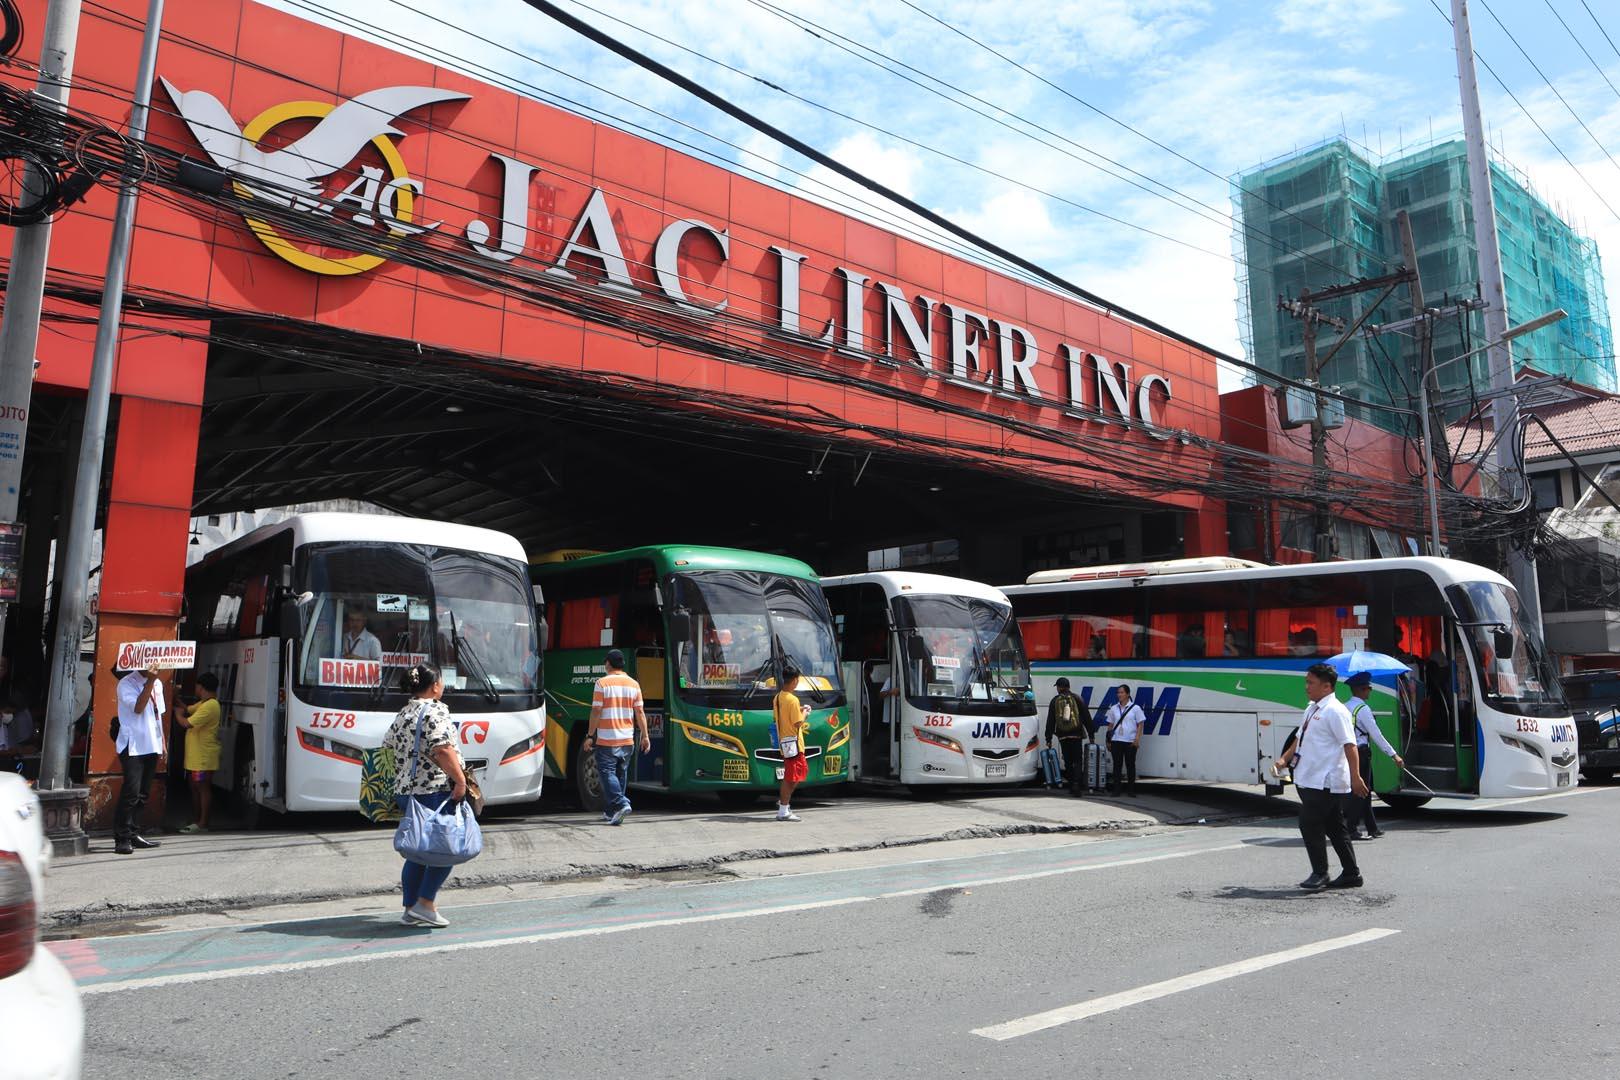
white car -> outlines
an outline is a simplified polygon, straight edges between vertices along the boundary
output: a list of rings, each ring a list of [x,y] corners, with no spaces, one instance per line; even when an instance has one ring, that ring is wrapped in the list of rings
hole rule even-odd
[[[77,987],[64,965],[39,942],[38,907],[42,897],[42,877],[51,852],[44,833],[42,808],[34,792],[18,775],[0,772],[0,1047],[4,1047],[4,1075],[13,1080],[76,1080],[80,1076],[84,1034],[84,1017]]]

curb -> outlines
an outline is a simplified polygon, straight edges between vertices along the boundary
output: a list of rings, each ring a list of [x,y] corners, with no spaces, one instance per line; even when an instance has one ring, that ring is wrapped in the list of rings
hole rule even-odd
[[[446,888],[475,888],[519,884],[534,884],[708,870],[730,863],[910,847],[940,842],[1031,835],[1104,833],[1195,824],[1200,818],[1219,822],[1252,815],[1219,815],[1207,812],[1195,817],[1167,820],[1134,818],[1075,824],[1016,823],[970,826],[938,834],[845,845],[745,849],[696,859],[661,862],[570,864],[543,871],[513,870],[495,873],[459,872],[452,877]],[[396,885],[305,891],[294,894],[268,893],[191,897],[161,903],[123,904],[107,901],[40,913],[41,930],[48,939],[56,931],[156,918],[307,902],[318,902],[388,895],[398,892]]]

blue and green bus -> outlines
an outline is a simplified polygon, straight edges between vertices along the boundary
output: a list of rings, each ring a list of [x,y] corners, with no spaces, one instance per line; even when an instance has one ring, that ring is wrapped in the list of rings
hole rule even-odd
[[[1382,731],[1407,762],[1405,770],[1375,752],[1372,788],[1392,806],[1416,806],[1435,796],[1474,798],[1534,796],[1574,785],[1577,766],[1576,730],[1552,665],[1510,582],[1486,567],[1439,558],[1394,558],[1268,567],[1235,559],[1204,559],[1045,571],[1007,588],[1031,660],[1038,700],[1049,701],[1056,678],[1066,676],[1099,723],[1117,685],[1127,683],[1147,716],[1138,762],[1141,775],[1257,785],[1280,791],[1270,767],[1297,727],[1305,704],[1302,674],[1310,664],[1357,648],[1392,655],[1409,665],[1409,675],[1378,677],[1370,703]]]
[[[629,770],[632,788],[671,792],[712,792],[731,803],[746,805],[777,786],[783,764],[773,731],[772,704],[783,663],[792,662],[803,674],[799,695],[809,714],[812,732],[804,749],[810,768],[809,787],[846,780],[850,733],[832,617],[816,574],[807,564],[787,557],[719,547],[655,545],[602,554],[570,553],[566,560],[535,562],[531,571],[550,637],[545,656],[548,714],[546,764],[548,775],[570,780],[582,803],[593,810],[602,804],[601,786],[592,759],[579,749],[588,727],[592,690],[609,649],[621,649],[646,701],[652,749],[635,755]]]

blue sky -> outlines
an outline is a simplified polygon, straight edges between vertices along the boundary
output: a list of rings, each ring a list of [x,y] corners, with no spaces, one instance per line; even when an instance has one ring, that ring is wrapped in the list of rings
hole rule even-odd
[[[570,10],[853,166],[1092,290],[1220,349],[1239,352],[1228,176],[1341,132],[1384,152],[1461,130],[1451,26],[1429,0],[1086,0],[971,3],[954,0],[685,0],[561,0]],[[1519,100],[1517,105],[1482,67],[1480,78],[1490,138],[1566,216],[1599,242],[1613,297],[1620,294],[1620,216],[1620,156],[1620,0],[1472,0],[1475,47]],[[420,42],[603,112],[832,203],[868,202],[866,194],[514,0],[271,0],[276,6],[338,25],[350,17],[411,42]],[[867,207],[868,215],[912,226],[904,212]],[[889,66],[910,65],[909,82],[859,57],[863,53]],[[1027,74],[957,31],[1031,70]]]

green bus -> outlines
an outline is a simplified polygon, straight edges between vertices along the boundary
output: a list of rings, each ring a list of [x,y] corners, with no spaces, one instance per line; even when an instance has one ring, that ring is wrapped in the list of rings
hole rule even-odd
[[[661,545],[537,562],[531,567],[538,603],[543,603],[549,638],[544,660],[547,714],[546,774],[572,781],[582,803],[591,810],[602,807],[601,785],[592,757],[579,752],[588,727],[592,691],[609,649],[620,648],[645,697],[652,752],[635,754],[630,767],[630,786],[643,790],[716,793],[723,801],[745,806],[777,786],[783,764],[773,728],[772,703],[782,663],[791,660],[802,673],[800,697],[810,714],[811,732],[805,752],[810,768],[809,787],[847,780],[850,732],[833,621],[816,574],[808,565],[790,558],[727,548]]]

